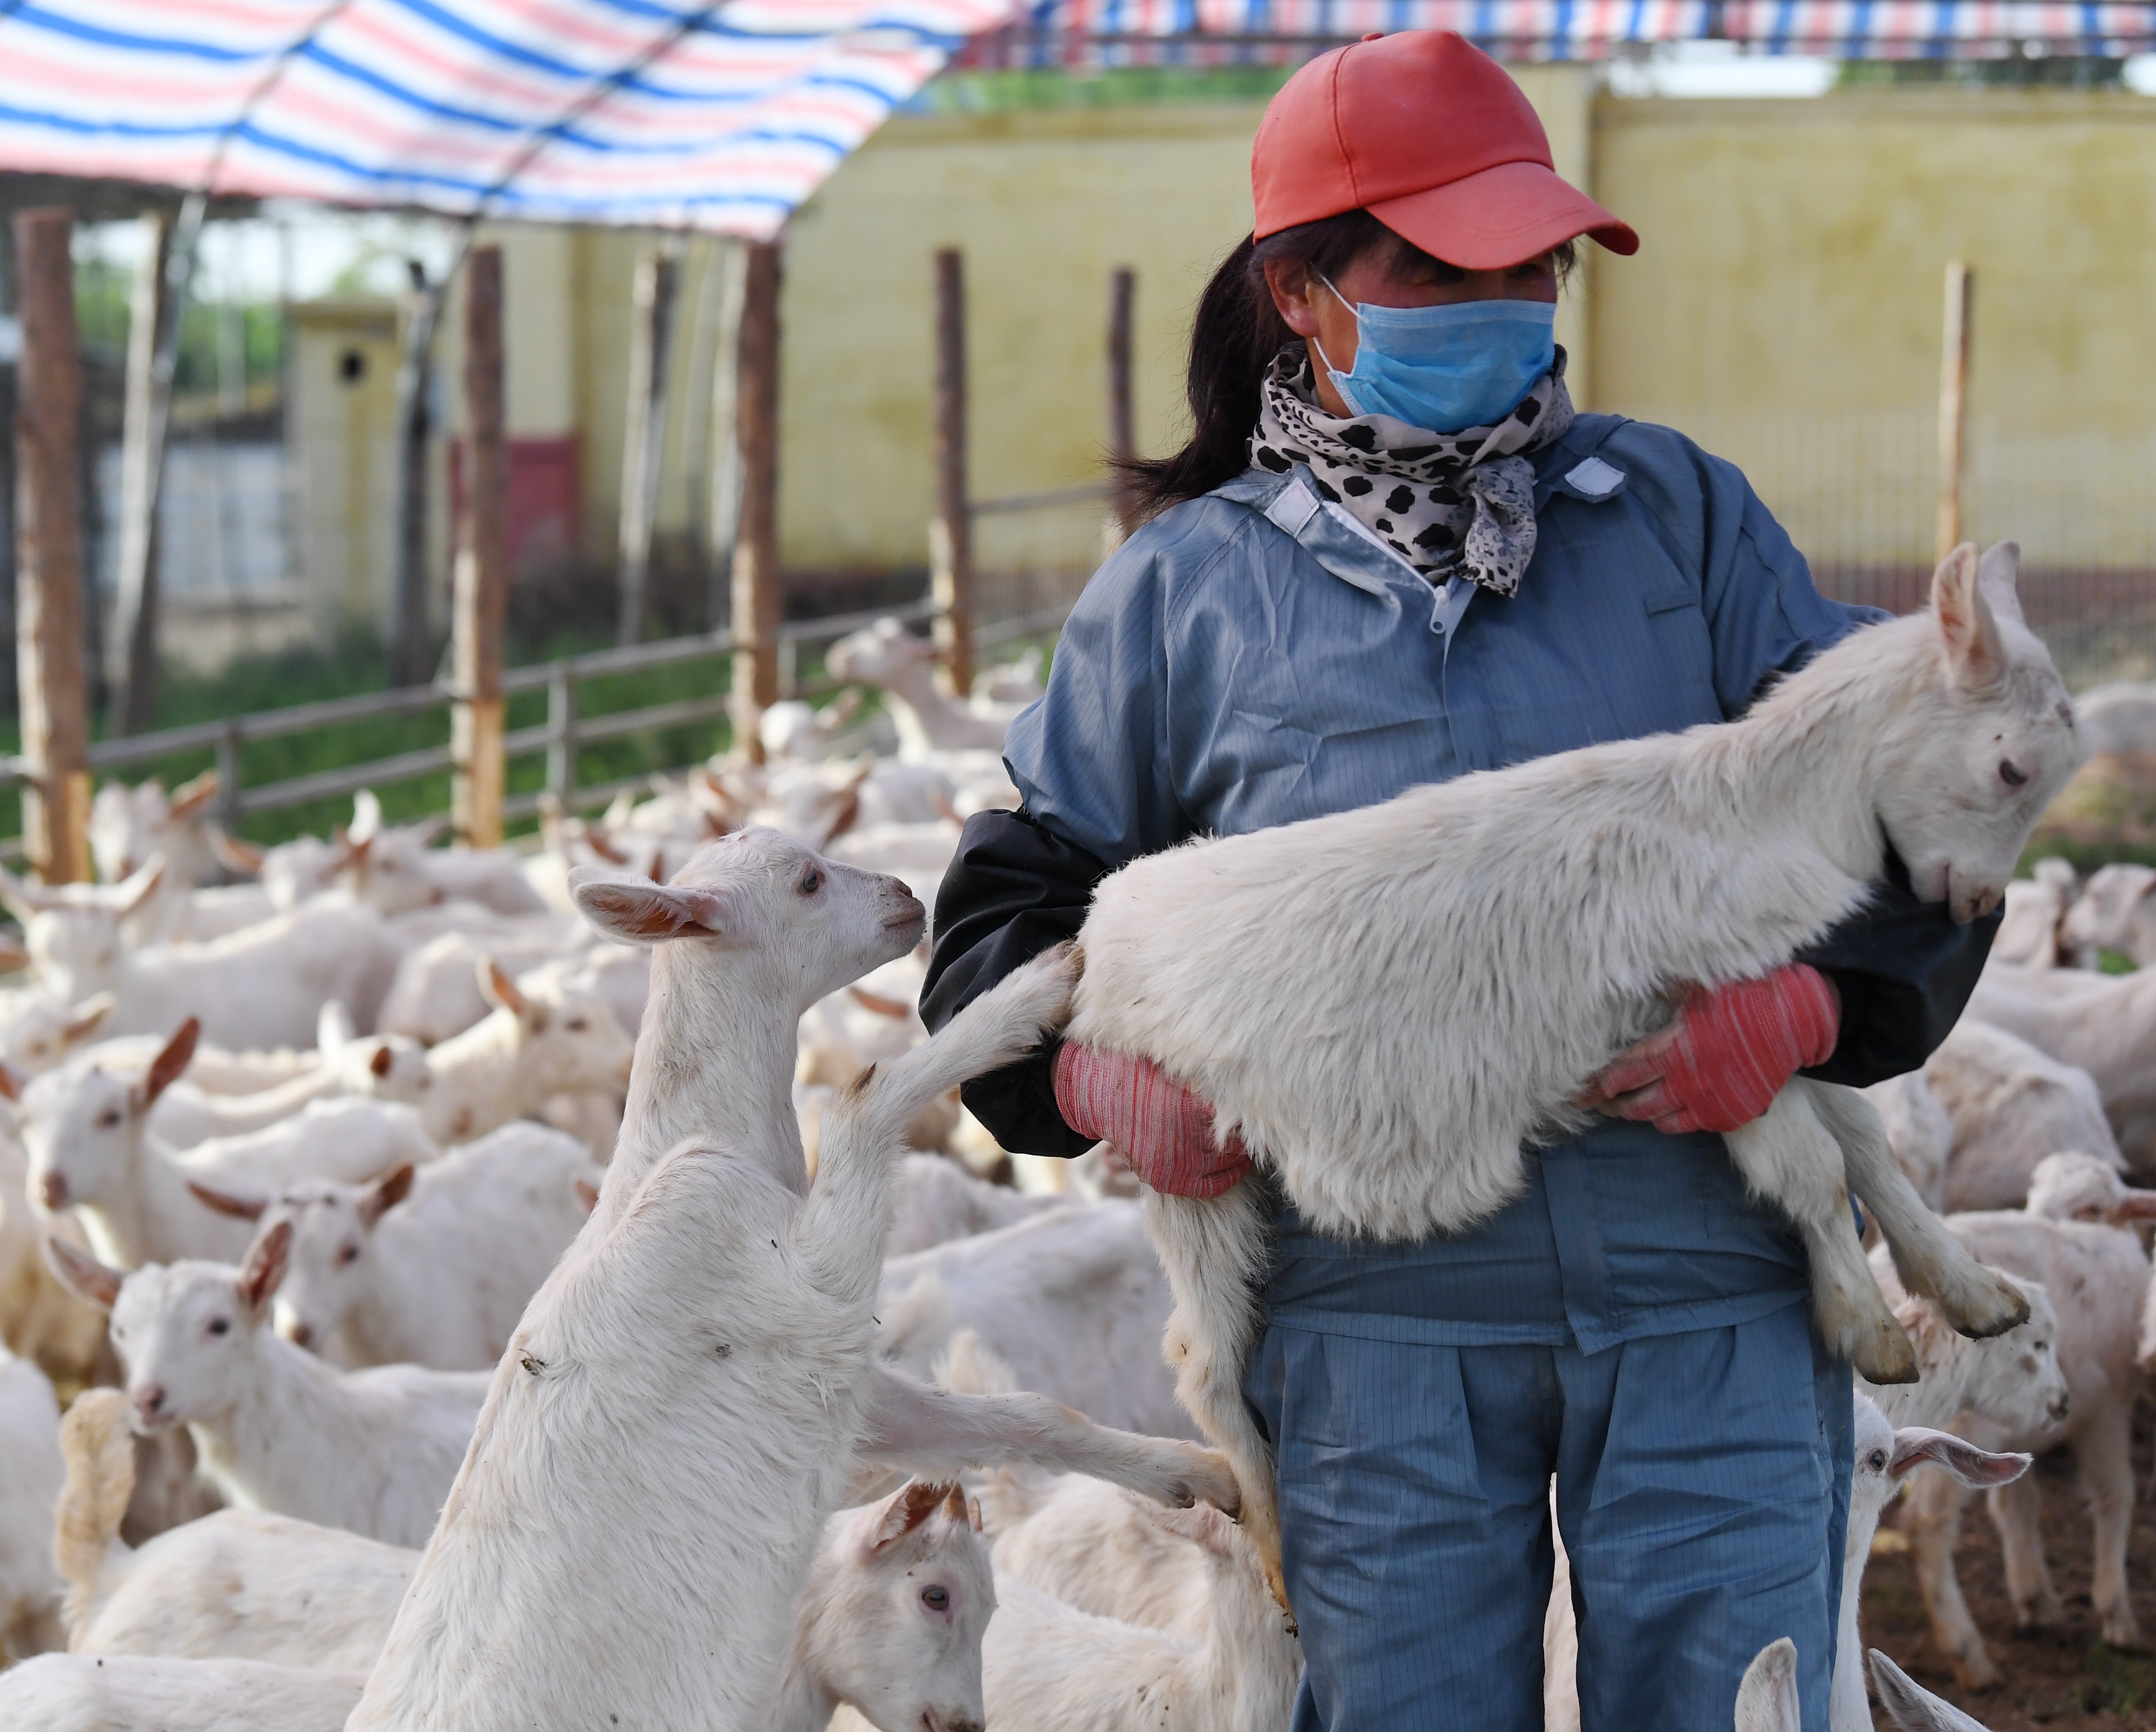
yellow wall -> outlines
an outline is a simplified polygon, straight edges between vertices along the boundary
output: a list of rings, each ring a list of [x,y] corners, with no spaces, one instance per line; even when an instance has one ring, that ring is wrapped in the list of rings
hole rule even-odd
[[[1969,506],[1977,533],[2020,535],[2031,560],[2047,564],[2148,563],[2156,555],[2149,485],[2156,417],[2149,331],[2156,284],[2156,104],[2122,92],[1899,92],[1784,101],[1604,100],[1595,109],[1596,192],[1644,236],[1635,260],[1604,262],[1593,299],[1596,404],[1679,424],[1741,461],[1815,559],[1927,559],[1931,547],[1944,265],[1960,255],[1974,269]]]
[[[1959,254],[1977,270],[1969,521],[1977,534],[2019,533],[2038,564],[2156,564],[2156,398],[2147,340],[2156,283],[2156,103],[2122,93],[1880,91],[1807,100],[1727,102],[1599,97],[1578,68],[1519,69],[1550,131],[1558,167],[1640,229],[1644,250],[1627,261],[1589,248],[1559,320],[1582,403],[1673,423],[1741,462],[1804,548],[1822,564],[1920,562],[1930,552],[1943,264]],[[990,497],[1095,481],[1105,434],[1106,274],[1124,263],[1138,273],[1135,388],[1140,448],[1162,452],[1180,436],[1182,358],[1192,305],[1213,266],[1250,225],[1247,152],[1262,105],[1241,102],[895,119],[842,168],[789,229],[785,265],[782,478],[784,558],[798,571],[922,566],[930,501],[931,254],[957,244],[968,259],[974,493]],[[632,272],[649,235],[506,228],[511,433],[581,436],[587,550],[610,557],[617,529]],[[686,245],[659,517],[661,532],[703,532],[716,450],[710,373],[723,244],[699,238]],[[1101,512],[1089,506],[982,523],[984,568],[1082,569],[1099,555]],[[459,310],[451,306],[440,358],[454,410]]]

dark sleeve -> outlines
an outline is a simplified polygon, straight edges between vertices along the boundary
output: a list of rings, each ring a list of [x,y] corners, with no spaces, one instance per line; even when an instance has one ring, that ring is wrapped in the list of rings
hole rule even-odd
[[[967,820],[957,851],[937,894],[931,960],[920,1000],[921,1015],[931,1031],[941,1030],[963,1008],[1033,957],[1077,933],[1086,920],[1094,888],[1111,868],[1086,851],[1047,831],[1023,809],[982,811]],[[1050,1042],[1017,1064],[970,1080],[960,1090],[965,1105],[1007,1150],[1041,1155],[1075,1158],[1093,1145],[1064,1123],[1055,1107],[1050,1075],[1057,1042]]]
[[[1973,993],[2004,915],[1998,912],[1961,926],[1953,921],[1944,903],[1920,903],[1913,895],[1904,864],[1889,853],[1887,881],[1876,887],[1871,904],[1798,957],[1833,979],[1841,999],[1840,1035],[1835,1051],[1825,1064],[1804,1073],[1821,1080],[1861,1087],[1920,1067],[1948,1036]]]

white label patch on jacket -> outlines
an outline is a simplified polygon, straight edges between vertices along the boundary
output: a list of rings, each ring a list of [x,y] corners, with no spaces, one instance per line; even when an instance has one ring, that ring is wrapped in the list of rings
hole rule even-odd
[[[1563,480],[1584,495],[1596,499],[1606,496],[1623,484],[1627,478],[1625,473],[1596,456],[1590,455],[1566,473]]]

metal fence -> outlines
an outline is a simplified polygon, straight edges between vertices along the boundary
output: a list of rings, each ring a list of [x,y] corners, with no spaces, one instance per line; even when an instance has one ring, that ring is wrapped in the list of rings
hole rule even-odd
[[[548,696],[546,722],[507,733],[504,749],[510,762],[545,755],[545,789],[511,795],[503,802],[505,819],[530,818],[549,794],[570,809],[603,806],[623,791],[644,789],[659,769],[587,784],[578,776],[580,747],[716,719],[727,712],[732,632],[724,630],[597,651],[504,671],[506,696],[543,690]],[[249,786],[243,781],[241,750],[247,743],[305,734],[376,719],[445,712],[456,696],[453,686],[437,682],[249,714],[95,743],[90,748],[90,768],[100,777],[208,751],[219,776],[219,820],[234,831],[245,816],[442,773],[452,768],[451,748],[444,744]],[[578,687],[583,681],[706,660],[718,662],[708,695],[589,716],[579,715]],[[883,617],[916,624],[932,616],[932,603],[923,602],[788,623],[778,632],[782,696],[810,698],[835,691],[841,681],[798,679],[803,650],[820,647]],[[974,642],[980,651],[1055,632],[1070,609],[1066,599],[976,628]],[[24,779],[23,759],[0,759],[0,787]],[[0,861],[21,859],[20,835],[0,839]],[[858,729],[851,744],[865,745],[870,736]]]

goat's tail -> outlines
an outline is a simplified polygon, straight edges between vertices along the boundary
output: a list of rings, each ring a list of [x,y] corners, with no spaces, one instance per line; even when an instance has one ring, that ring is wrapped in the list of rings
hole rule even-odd
[[[1240,1490],[1240,1521],[1256,1550],[1275,1596],[1287,1609],[1272,1455],[1242,1399],[1242,1378],[1260,1327],[1262,1286],[1268,1272],[1270,1236],[1259,1183],[1247,1179],[1219,1198],[1200,1200],[1147,1193],[1147,1224],[1175,1299],[1163,1343],[1163,1358],[1176,1372],[1178,1396],[1210,1441],[1229,1459]]]
[[[997,1536],[1019,1525],[1036,1512],[1045,1494],[1056,1476],[1035,1464],[1007,1460],[985,1464],[979,1474],[977,1489],[988,1532]],[[953,1334],[932,1367],[935,1381],[944,1389],[960,1394],[996,1395],[1015,1393],[1022,1388],[1014,1370],[983,1342],[976,1330],[964,1327]]]
[[[59,1435],[66,1471],[65,1484],[55,1509],[54,1560],[68,1586],[64,1616],[71,1633],[86,1622],[97,1601],[100,1583],[134,1490],[136,1474],[135,1448],[126,1397],[118,1390],[97,1387],[81,1393],[63,1419]]]

